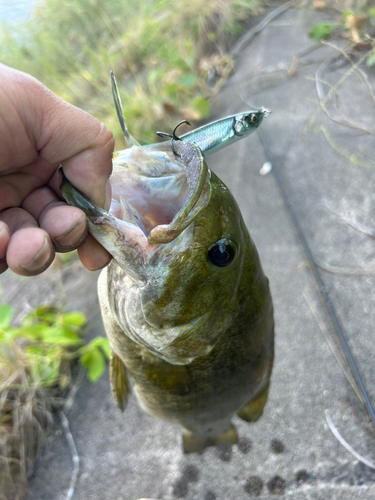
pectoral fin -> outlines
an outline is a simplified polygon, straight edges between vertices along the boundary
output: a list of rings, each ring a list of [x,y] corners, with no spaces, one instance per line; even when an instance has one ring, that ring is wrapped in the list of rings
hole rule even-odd
[[[113,395],[117,405],[124,412],[130,392],[130,388],[128,380],[125,366],[121,359],[111,350],[110,363],[110,382],[112,390]]]
[[[264,408],[267,401],[268,395],[269,385],[267,385],[260,393],[243,407],[237,414],[241,419],[250,422],[254,422],[258,420],[262,414]]]

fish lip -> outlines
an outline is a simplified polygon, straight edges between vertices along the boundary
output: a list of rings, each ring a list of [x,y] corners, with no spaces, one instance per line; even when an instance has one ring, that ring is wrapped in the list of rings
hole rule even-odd
[[[65,174],[62,166],[60,166],[58,170],[61,180],[59,186],[61,193],[65,200],[68,204],[76,207],[83,211],[87,217],[100,217],[105,213],[110,216],[107,212],[93,202],[77,188],[69,181]]]
[[[81,209],[86,214],[88,227],[89,231],[102,246],[110,253],[117,263],[131,278],[138,286],[142,287],[147,284],[147,276],[145,270],[147,239],[140,228],[115,217],[94,203],[71,183],[65,175],[63,169],[60,167],[59,172],[61,176],[60,190],[67,203]]]
[[[198,214],[207,204],[210,198],[210,175],[203,153],[195,143],[187,141],[174,141],[174,151],[179,154],[183,163],[192,163],[195,159],[199,164],[199,176],[194,188],[186,202],[177,213],[169,224],[155,226],[150,232],[148,236],[148,242],[153,245],[158,244],[164,244],[172,241],[185,229],[191,224]],[[196,157],[189,158],[185,151],[188,147],[194,151]]]

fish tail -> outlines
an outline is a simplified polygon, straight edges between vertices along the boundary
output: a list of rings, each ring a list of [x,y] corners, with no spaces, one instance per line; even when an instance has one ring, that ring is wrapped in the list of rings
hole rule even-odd
[[[213,446],[218,446],[229,445],[234,444],[238,442],[238,438],[237,433],[235,428],[232,424],[229,429],[223,433],[219,435],[215,436],[203,437],[195,434],[190,431],[184,430],[183,433],[183,449],[184,453],[189,453],[203,451],[206,447]]]

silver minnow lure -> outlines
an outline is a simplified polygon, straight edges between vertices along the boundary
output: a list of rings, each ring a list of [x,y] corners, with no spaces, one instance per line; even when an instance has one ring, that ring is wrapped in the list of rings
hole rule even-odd
[[[271,111],[263,107],[259,110],[253,110],[247,111],[226,117],[202,126],[179,137],[181,140],[195,143],[206,156],[210,155],[246,137],[252,133],[259,127],[263,119],[270,115]],[[127,147],[140,146],[140,145],[129,132],[126,124],[116,80],[113,71],[111,71],[112,90],[117,114],[124,136]]]
[[[199,146],[203,153],[207,156],[222,149],[224,147],[228,146],[237,141],[246,137],[255,131],[259,126],[264,118],[270,114],[269,109],[263,108],[258,111],[248,111],[221,119],[198,128],[193,131],[180,136],[180,139],[195,143]]]

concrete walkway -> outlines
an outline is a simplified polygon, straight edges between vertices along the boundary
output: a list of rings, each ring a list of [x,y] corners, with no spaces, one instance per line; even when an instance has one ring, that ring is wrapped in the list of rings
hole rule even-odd
[[[272,22],[254,38],[237,59],[236,71],[214,103],[215,116],[224,116],[252,106],[266,106],[274,111],[261,127],[263,144],[257,134],[209,158],[209,165],[230,188],[238,202],[261,257],[263,267],[270,280],[276,319],[276,358],[268,404],[260,421],[252,425],[235,419],[241,442],[232,448],[208,449],[202,454],[182,455],[180,429],[143,413],[133,396],[124,415],[113,404],[107,376],[94,385],[85,382],[79,391],[68,417],[80,460],[80,469],[74,500],[135,500],[143,497],[164,500],[222,500],[283,498],[324,500],[375,499],[375,471],[357,461],[334,437],[326,423],[326,411],[343,438],[362,456],[375,462],[375,435],[364,410],[328,345],[325,335],[334,343],[335,334],[307,262],[306,256],[273,172],[265,176],[258,175],[263,163],[270,158],[282,179],[316,261],[322,266],[321,273],[357,360],[374,404],[374,343],[372,338],[375,310],[374,213],[375,169],[357,166],[352,160],[375,165],[374,139],[369,132],[375,133],[374,104],[361,74],[352,71],[326,104],[332,118],[318,109],[316,71],[320,82],[318,90],[325,93],[348,72],[351,66],[348,61],[333,60],[340,53],[332,47],[321,47],[302,56],[292,75],[288,73],[295,56],[314,44],[307,34],[313,25],[336,15],[328,10],[317,12],[292,8]],[[48,451],[30,484],[27,500],[64,500],[69,487],[72,470],[72,459],[65,439],[62,435],[52,438]],[[81,269],[82,278],[74,297],[86,296],[86,312],[92,318],[93,334],[103,333],[94,286],[95,276]],[[361,65],[374,92],[374,69]],[[6,273],[1,282],[12,281]],[[45,284],[47,275],[37,278]],[[29,279],[23,290],[32,285]]]

